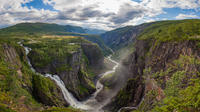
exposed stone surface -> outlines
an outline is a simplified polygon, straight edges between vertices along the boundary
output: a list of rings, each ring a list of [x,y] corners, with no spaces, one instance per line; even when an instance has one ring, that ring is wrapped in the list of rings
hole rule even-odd
[[[61,107],[70,105],[65,101],[63,94],[61,90],[55,83],[55,82],[50,79],[48,79],[48,78],[37,75],[33,76],[33,95],[42,103],[48,106],[54,106]]]
[[[44,104],[48,106],[56,106],[61,107],[66,106],[68,105],[64,98],[60,88],[52,81],[51,80],[44,77],[38,76],[40,75],[30,74],[24,73],[23,67],[24,67],[23,62],[26,62],[26,55],[23,47],[22,47],[15,45],[4,43],[3,45],[2,43],[3,55],[2,55],[5,62],[9,64],[9,69],[12,69],[12,71],[16,71],[18,77],[15,77],[14,75],[9,77],[14,77],[18,82],[19,86],[27,91],[32,96],[36,98],[39,102]],[[18,103],[23,106],[30,109],[29,107],[26,107],[26,104],[20,104],[26,100],[23,99],[26,99],[25,96],[21,96]]]
[[[96,68],[98,67],[99,69],[103,67],[103,63],[104,57],[101,51],[96,44],[84,44],[80,46],[83,48],[76,51],[72,52],[70,56],[67,56],[62,59],[62,61],[56,57],[55,58],[53,61],[46,66],[42,68],[38,68],[38,67],[35,68],[36,70],[37,71],[43,74],[46,73],[50,73],[59,75],[62,80],[66,86],[67,89],[71,92],[72,92],[75,97],[79,100],[83,100],[90,96],[94,91],[95,93],[95,87],[91,86],[91,79],[87,76],[87,72],[88,66],[91,68]],[[31,51],[29,56],[30,60],[34,55],[40,55],[33,51]],[[58,69],[64,67],[62,66],[66,67],[62,70],[58,70]],[[34,68],[34,63],[34,62],[31,61],[31,62]]]
[[[149,23],[147,24],[143,24],[136,26],[128,26],[121,28],[110,31],[103,34],[101,36],[103,39],[106,45],[107,45],[114,50],[119,50],[119,49],[124,47],[131,43],[133,43],[136,39],[137,36],[148,26],[152,24],[153,23]]]
[[[11,46],[5,43],[4,45],[3,43],[3,47],[4,57],[5,61],[9,62],[12,66],[10,67],[14,68],[19,69],[22,67],[21,63],[19,59],[19,56],[16,51],[15,48],[14,48]],[[19,68],[16,68],[17,67]]]
[[[157,45],[155,45],[155,41],[147,40],[137,40],[136,44],[135,45],[135,50],[129,57],[126,61],[125,63],[127,66],[129,70],[129,71],[128,75],[134,80],[129,80],[126,86],[121,90],[119,92],[113,99],[113,101],[106,107],[110,107],[113,112],[118,110],[122,107],[133,106],[137,107],[145,94],[144,101],[145,102],[150,102],[148,103],[144,103],[149,106],[143,108],[146,112],[145,108],[147,109],[151,109],[152,105],[155,100],[159,101],[164,98],[164,94],[163,89],[165,89],[167,80],[169,80],[171,76],[171,74],[175,73],[177,70],[182,69],[189,72],[195,71],[199,71],[199,67],[194,65],[186,65],[185,64],[183,68],[178,68],[178,67],[172,70],[171,72],[164,76],[152,78],[153,73],[159,72],[161,71],[165,71],[174,65],[174,60],[175,60],[179,59],[181,55],[186,56],[194,56],[194,58],[199,59],[200,59],[199,48],[197,45],[198,41],[188,40],[181,42],[161,42]],[[156,91],[158,93],[157,96],[153,97],[146,96],[146,94],[152,90]],[[187,75],[184,83],[187,85],[188,80],[195,74],[189,73]],[[165,80],[158,85],[157,85],[156,81],[161,79]],[[150,68],[151,68],[151,71],[147,73],[144,72],[144,70]]]

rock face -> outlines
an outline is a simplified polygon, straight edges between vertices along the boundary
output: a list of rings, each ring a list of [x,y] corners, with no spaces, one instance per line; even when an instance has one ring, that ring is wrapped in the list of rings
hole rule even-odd
[[[93,68],[102,69],[104,60],[104,57],[102,56],[102,52],[98,46],[97,45],[89,44],[82,44],[81,46],[83,50],[83,52],[87,58],[89,63],[89,66]]]
[[[128,45],[131,43],[133,43],[138,35],[148,26],[153,23],[146,23],[148,24],[143,24],[136,26],[128,26],[121,28],[110,31],[107,32],[101,35],[101,36],[103,39],[106,45],[113,49],[115,51],[127,46]]]
[[[103,65],[103,59],[104,59],[103,55],[101,51],[98,47],[97,45],[89,44],[84,44],[80,46],[83,47],[77,50],[78,51],[71,52],[70,56],[63,57],[63,59],[62,60],[58,59],[55,57],[52,62],[51,62],[46,66],[42,68],[38,68],[38,67],[35,68],[36,70],[37,71],[43,74],[44,73],[50,73],[59,75],[68,90],[73,93],[74,96],[79,100],[83,100],[92,94],[95,90],[94,84],[93,86],[91,80],[88,76],[89,74],[87,70],[89,66],[95,66],[102,67]],[[38,55],[40,54],[35,53],[34,50],[29,54],[30,60],[31,60],[33,56]],[[31,62],[34,68],[34,63],[34,62],[31,61]]]
[[[176,59],[177,60],[184,56],[191,56],[195,58],[193,59],[200,59],[200,55],[199,53],[200,49],[197,45],[199,41],[193,40],[186,40],[182,42],[160,42],[159,44],[155,44],[156,41],[148,40],[137,40],[135,46],[135,51],[130,55],[126,61],[127,68],[129,69],[129,73],[127,74],[132,77],[131,78],[128,82],[126,86],[113,98],[113,101],[106,107],[110,107],[113,112],[118,110],[122,107],[133,106],[137,107],[141,100],[143,99],[146,106],[140,111],[146,111],[152,109],[152,105],[155,100],[159,101],[159,100],[163,99],[165,95],[164,95],[163,91],[166,87],[166,82],[169,80],[173,73],[177,71],[182,70],[186,71],[187,74],[184,79],[183,82],[187,87],[188,80],[196,74],[191,73],[191,71],[196,72],[200,70],[198,66],[187,64],[181,67],[175,67],[178,66],[174,64]],[[156,91],[158,94],[153,99],[149,100],[150,99],[148,95],[146,94],[150,92],[151,91]],[[160,72],[169,70],[170,68],[170,72],[165,75],[158,76],[154,76],[155,74]],[[152,69],[150,70],[148,72],[148,69]]]
[[[24,50],[25,49],[20,46],[13,43],[12,44],[4,43],[0,43],[0,48],[1,50],[0,55],[1,63],[3,62],[8,66],[8,70],[13,71],[10,73],[6,74],[6,72],[2,74],[7,77],[9,81],[5,81],[5,83],[12,83],[13,85],[8,86],[8,90],[13,87],[13,88],[16,93],[12,93],[18,95],[18,97],[15,96],[14,100],[16,100],[18,106],[22,106],[19,108],[24,108],[27,110],[22,110],[26,112],[29,111],[35,107],[30,107],[33,105],[24,104],[20,104],[24,101],[28,101],[26,100],[28,99],[30,103],[34,98],[34,102],[36,98],[36,100],[41,103],[48,106],[55,106],[59,107],[68,106],[68,105],[64,99],[60,88],[51,80],[47,78],[43,77],[42,77],[31,72],[30,73],[31,70],[27,68],[27,66],[26,55]],[[19,91],[22,93],[20,94],[15,91]],[[26,98],[28,97],[32,97],[30,99]],[[15,89],[19,89],[20,90],[15,90]],[[18,100],[19,95],[20,97]],[[11,103],[14,102],[13,100]]]
[[[4,43],[6,44],[3,44],[3,48],[4,56],[5,61],[9,62],[12,66],[12,68],[15,67],[13,68],[19,67],[16,69],[20,69],[22,67],[21,63],[19,59],[19,56],[16,51],[15,48],[14,48],[8,44]]]
[[[110,111],[116,112],[122,107],[133,106],[137,106],[144,95],[145,85],[143,82],[144,80],[142,76],[143,72],[143,70],[145,67],[145,61],[141,58],[139,57],[144,57],[145,55],[146,48],[148,47],[148,43],[144,41],[137,41],[135,47],[135,52],[130,55],[127,60],[123,62],[126,67],[128,72],[125,74],[123,75],[128,75],[131,80],[129,80],[124,88],[118,92],[118,94],[113,98],[112,102],[105,107],[107,109]]]
[[[65,101],[65,100],[62,92],[60,88],[50,79],[43,77],[39,75],[34,75],[33,78],[33,95],[42,103],[48,106],[54,106],[61,107],[70,105]]]

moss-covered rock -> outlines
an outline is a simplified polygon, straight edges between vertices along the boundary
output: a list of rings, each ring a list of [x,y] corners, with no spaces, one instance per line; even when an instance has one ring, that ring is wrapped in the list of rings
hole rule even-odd
[[[119,110],[122,107],[133,106],[137,106],[137,104],[141,101],[139,100],[143,97],[144,89],[144,84],[138,80],[141,80],[137,78],[133,79],[130,79],[127,83],[127,85],[123,89],[119,91],[114,100],[113,98],[112,101],[110,104],[108,104],[106,108],[110,108],[108,110],[115,112]]]
[[[56,86],[55,82],[54,82],[48,78],[38,75],[34,75],[33,78],[33,93],[36,98],[44,104],[48,105],[49,106],[56,106],[60,107],[62,106],[66,106],[68,105],[64,99],[62,92],[60,88]]]
[[[45,110],[39,112],[84,112],[82,111],[77,109],[69,108],[71,107],[67,108],[61,108],[55,107]]]
[[[104,68],[103,65],[104,56],[98,45],[92,43],[87,41],[82,38],[78,37],[72,37],[74,38],[61,39],[61,40],[56,38],[49,40],[43,39],[41,44],[40,42],[34,43],[26,43],[26,45],[32,48],[32,50],[29,55],[30,60],[33,66],[36,70],[38,72],[43,74],[44,73],[56,74],[61,78],[65,85],[68,90],[79,100],[83,100],[90,96],[95,90],[95,88],[92,80],[93,80],[95,76],[92,72],[98,69],[98,70],[102,70]]]
[[[0,104],[0,112],[17,112],[13,110],[8,107],[4,106],[6,105]]]

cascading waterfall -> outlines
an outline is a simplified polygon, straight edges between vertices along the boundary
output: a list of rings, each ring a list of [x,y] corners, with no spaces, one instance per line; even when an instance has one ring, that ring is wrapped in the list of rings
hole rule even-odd
[[[72,107],[81,109],[86,110],[92,108],[87,105],[82,104],[81,102],[77,101],[77,99],[75,99],[75,98],[66,88],[63,82],[59,77],[58,75],[45,74],[45,77],[48,77],[56,82],[56,84],[60,87],[64,97],[67,102],[70,103],[70,104]]]
[[[119,65],[120,64],[115,61],[111,59],[111,56],[109,56],[108,59],[109,60],[114,63],[115,63],[115,67],[114,65],[113,69],[99,75],[100,77],[96,84],[96,91],[90,98],[85,101],[81,102],[76,99],[66,88],[63,82],[58,75],[46,74],[40,75],[43,76],[47,77],[55,81],[56,83],[60,88],[66,101],[73,107],[76,108],[91,112],[103,112],[102,107],[106,105],[107,104],[100,104],[96,99],[96,97],[101,90],[102,92],[103,87],[104,87],[102,83],[101,85],[100,79],[109,74],[114,73],[116,69]],[[17,43],[24,48],[27,56],[32,49],[28,47],[22,46],[24,45],[20,42]],[[28,55],[27,57],[28,63],[31,68],[32,71],[37,73],[37,74],[41,74],[36,72],[36,71],[33,67],[28,58]]]
[[[75,108],[77,108],[85,110],[92,108],[87,105],[85,105],[78,101],[77,100],[66,88],[63,82],[59,77],[58,75],[46,74],[42,74],[44,75],[40,75],[43,76],[48,77],[56,82],[56,83],[60,88],[62,92],[65,99],[70,105],[71,106]],[[21,45],[19,46],[22,46],[25,50],[26,55],[30,54],[29,53],[32,49],[27,47],[23,46],[24,45],[20,43],[22,42],[17,43]],[[36,72],[37,71],[33,68],[32,64],[31,64],[29,59],[27,55],[27,57],[28,63],[31,68],[32,71],[37,73],[38,74],[41,74]]]

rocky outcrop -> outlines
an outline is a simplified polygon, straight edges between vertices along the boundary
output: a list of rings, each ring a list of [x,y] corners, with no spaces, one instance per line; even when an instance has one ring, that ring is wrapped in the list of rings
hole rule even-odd
[[[3,49],[4,57],[5,61],[10,63],[12,66],[9,67],[19,69],[23,66],[22,65],[20,61],[19,56],[16,51],[15,48],[8,44],[5,43],[2,45]]]
[[[88,61],[90,67],[94,69],[102,69],[104,62],[104,57],[102,52],[98,46],[99,45],[91,44],[81,44],[81,46],[83,50],[84,55],[87,57]]]
[[[140,58],[143,57],[145,57],[145,53],[146,53],[148,49],[145,48],[148,48],[148,42],[144,41],[138,41],[135,46],[135,50],[136,49],[134,53],[130,54],[130,56],[123,62],[124,66],[126,66],[128,72],[124,72],[127,73],[122,75],[129,76],[130,79],[124,88],[118,92],[118,94],[113,98],[111,103],[106,106],[105,109],[111,111],[115,112],[119,110],[122,107],[133,106],[137,106],[139,103],[144,94],[145,88],[144,80],[142,76],[143,72],[143,69],[145,69],[145,63],[144,58]]]
[[[175,65],[175,60],[177,60],[182,56],[191,56],[195,58],[193,59],[200,59],[200,54],[199,53],[200,49],[198,46],[198,42],[200,41],[192,40],[187,40],[180,42],[161,42],[156,44],[156,41],[150,40],[137,40],[137,41],[135,45],[135,50],[128,58],[125,63],[128,67],[129,71],[128,75],[131,76],[132,79],[128,81],[127,85],[114,97],[112,102],[107,106],[112,107],[111,111],[116,111],[122,107],[133,106],[137,107],[144,95],[144,102],[150,101],[151,103],[145,103],[145,105],[149,105],[148,107],[144,107],[142,111],[148,111],[144,109],[147,108],[150,110],[152,107],[152,101],[159,100],[163,99],[165,95],[163,91],[166,87],[166,83],[170,78],[175,71],[183,70],[187,72],[187,75],[186,75],[184,80],[183,81],[184,85],[186,86],[189,81],[188,80],[195,75],[194,72],[196,72],[200,70],[198,66],[187,64],[182,65],[182,67],[177,67],[179,66]],[[155,92],[157,93],[155,97],[150,97],[146,94],[153,91],[157,91]],[[165,75],[155,76],[156,73],[163,72],[169,70],[170,68],[170,72],[167,72]],[[151,100],[148,99],[153,98],[156,100],[151,99]]]
[[[54,58],[47,66],[39,68],[40,67],[35,67],[35,63],[32,61],[32,57],[33,57],[36,55],[41,55],[36,53],[38,52],[34,52],[34,50],[31,51],[29,57],[33,66],[36,70],[37,71],[43,74],[46,73],[56,74],[60,76],[66,87],[78,100],[83,100],[91,95],[95,90],[95,88],[91,80],[88,75],[88,67],[93,67],[97,66],[101,68],[103,65],[103,60],[104,58],[102,53],[98,46],[93,44],[83,44],[82,43],[81,48],[76,51],[71,52],[70,55],[65,56],[67,57],[62,57],[62,59],[55,57]]]
[[[153,23],[146,23],[148,24],[143,24],[135,26],[128,26],[121,28],[116,29],[111,31],[109,31],[101,35],[102,39],[104,40],[105,44],[115,51],[125,47],[129,45],[130,44],[131,44],[135,41],[137,36],[147,27]]]
[[[32,80],[33,86],[33,96],[35,96],[39,102],[40,102],[48,106],[51,106],[62,107],[70,105],[65,101],[63,94],[61,90],[55,83],[55,82],[50,79],[49,79],[45,77],[43,77],[39,75],[34,75],[33,78],[33,82]]]
[[[0,100],[0,106],[3,102],[4,105],[8,105],[8,107],[13,109],[13,110],[21,112],[21,111],[26,112],[42,109],[44,105],[49,106],[54,106],[61,107],[68,106],[68,105],[64,99],[61,90],[54,82],[47,78],[39,76],[32,72],[27,63],[27,60],[24,48],[13,42],[14,43],[10,43],[4,42],[6,43],[0,43],[0,50],[1,48],[0,54],[1,72],[0,77],[2,78],[0,82],[0,86],[1,86],[0,90],[1,94],[6,94],[6,99],[4,99]],[[5,103],[4,100],[8,100],[9,98],[9,103]],[[38,108],[35,107],[35,105],[38,105]],[[12,93],[13,94],[8,94],[8,93]],[[43,103],[41,104],[38,103]]]

